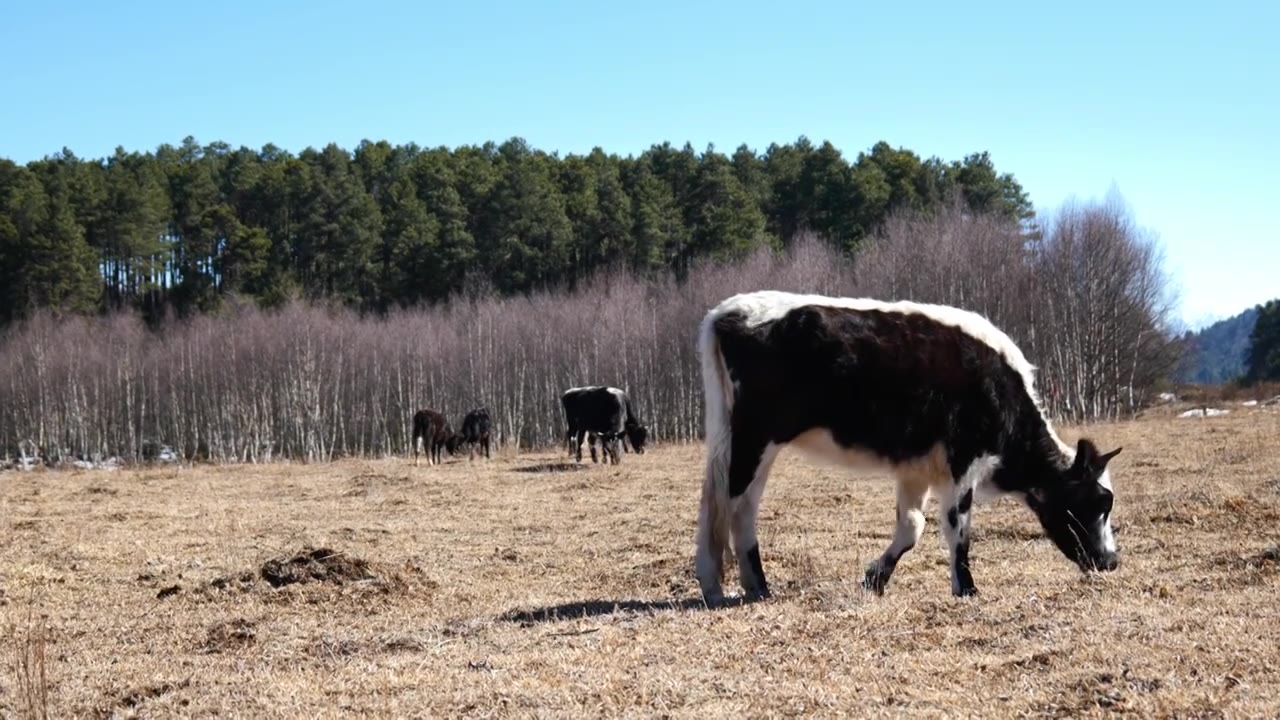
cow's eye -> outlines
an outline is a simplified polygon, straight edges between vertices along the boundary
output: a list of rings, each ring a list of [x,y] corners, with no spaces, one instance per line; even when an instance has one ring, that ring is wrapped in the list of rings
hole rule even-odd
[[[1104,492],[1102,496],[1098,499],[1097,506],[1099,515],[1108,515],[1112,512],[1114,501],[1114,497],[1112,493],[1108,492]]]

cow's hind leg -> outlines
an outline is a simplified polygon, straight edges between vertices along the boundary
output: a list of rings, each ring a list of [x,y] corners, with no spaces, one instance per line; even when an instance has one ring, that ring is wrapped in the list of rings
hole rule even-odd
[[[751,440],[735,434],[730,464],[729,476],[730,498],[730,524],[733,548],[738,565],[740,583],[747,597],[768,598],[770,593],[762,565],[756,527],[759,507],[771,467],[780,447],[769,443]]]
[[[867,567],[863,587],[878,594],[883,593],[901,557],[918,543],[925,527],[924,507],[929,495],[929,486],[927,482],[914,478],[899,478],[897,485],[897,523],[894,536],[891,543],[881,556]]]

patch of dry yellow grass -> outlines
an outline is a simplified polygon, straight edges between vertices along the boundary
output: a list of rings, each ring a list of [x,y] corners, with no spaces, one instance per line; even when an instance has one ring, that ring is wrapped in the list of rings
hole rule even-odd
[[[30,631],[29,610],[47,630],[48,701],[52,715],[330,716],[354,712],[404,716],[509,715],[782,715],[832,711],[854,715],[1072,715],[1127,710],[1154,715],[1276,716],[1280,711],[1280,560],[1264,552],[1280,540],[1280,415],[1256,412],[1204,420],[1157,420],[1090,428],[1103,447],[1126,446],[1114,467],[1123,568],[1107,576],[1084,577],[1044,539],[1029,512],[1008,501],[977,509],[973,566],[981,597],[953,600],[933,518],[923,544],[903,559],[885,598],[861,592],[863,565],[882,551],[892,532],[892,485],[885,477],[854,477],[786,455],[777,463],[762,509],[762,556],[776,596],[768,602],[711,611],[697,608],[692,543],[701,475],[701,447],[664,447],[615,467],[566,465],[553,453],[432,467],[394,461],[2,475],[0,481],[0,640],[0,715],[17,715],[22,709],[9,639]],[[272,588],[257,575],[264,561],[324,547],[370,564],[341,584],[315,582]]]

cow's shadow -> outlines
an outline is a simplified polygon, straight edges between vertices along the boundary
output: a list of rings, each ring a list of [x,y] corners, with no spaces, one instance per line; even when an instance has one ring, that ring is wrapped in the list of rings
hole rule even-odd
[[[592,466],[585,464],[581,464],[573,462],[545,462],[536,464],[513,468],[512,472],[529,473],[552,473],[579,472],[588,470]]]
[[[501,621],[516,623],[524,627],[545,623],[568,621],[617,613],[648,614],[662,612],[710,610],[741,606],[759,601],[764,598],[735,596],[709,603],[700,598],[661,600],[615,599],[602,599],[577,601],[529,609],[513,610],[498,617]]]

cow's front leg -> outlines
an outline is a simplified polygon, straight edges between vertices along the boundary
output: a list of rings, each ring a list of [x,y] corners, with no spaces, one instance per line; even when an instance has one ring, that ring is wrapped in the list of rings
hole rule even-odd
[[[972,461],[967,469],[939,497],[939,522],[949,549],[952,586],[952,591],[955,596],[961,597],[978,595],[978,591],[974,583],[970,563],[970,531],[975,492],[987,482],[999,463],[998,456],[983,456]]]
[[[970,535],[971,513],[973,493],[971,488],[961,489],[961,485],[956,485],[953,491],[945,494],[939,505],[939,522],[950,553],[950,575],[953,595],[960,597],[972,596],[978,594],[970,568]]]

